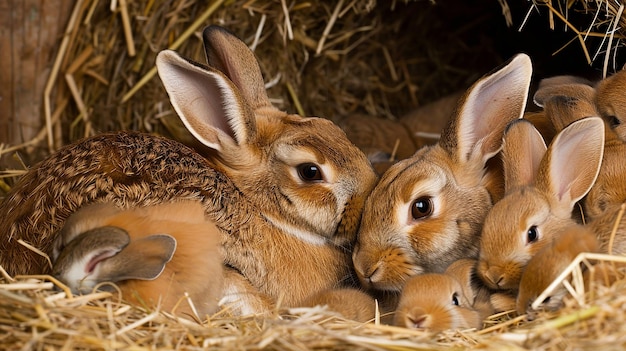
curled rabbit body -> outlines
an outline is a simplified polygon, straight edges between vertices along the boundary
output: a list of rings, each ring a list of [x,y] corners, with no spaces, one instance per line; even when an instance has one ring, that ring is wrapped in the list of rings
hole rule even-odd
[[[223,276],[222,263],[219,247],[221,234],[212,222],[206,219],[202,203],[195,201],[179,201],[133,209],[121,210],[109,203],[99,203],[87,205],[70,216],[54,242],[52,274],[64,282],[76,293],[90,292],[98,283],[109,282],[118,283],[124,299],[134,303],[140,303],[170,311],[187,293],[199,315],[203,317],[216,311],[221,297]],[[178,309],[191,314],[190,305],[183,301]]]
[[[517,290],[522,272],[529,260],[543,247],[551,241],[556,233],[568,224],[573,223],[572,213],[575,203],[587,193],[595,181],[603,152],[604,137],[602,120],[596,116],[578,121],[570,125],[558,134],[547,149],[541,136],[529,122],[521,120],[510,125],[504,137],[503,157],[506,189],[505,197],[495,204],[486,217],[480,241],[480,251],[478,269],[478,274],[492,289]]]
[[[341,285],[351,274],[349,250],[355,239],[364,200],[376,181],[375,173],[362,152],[347,140],[344,132],[330,121],[322,118],[307,118],[282,112],[272,106],[265,90],[260,68],[252,52],[244,43],[222,28],[211,25],[203,33],[209,67],[188,61],[172,51],[162,51],[157,58],[157,68],[175,110],[191,133],[204,145],[203,155],[176,142],[160,137],[132,132],[98,135],[65,147],[37,165],[23,176],[0,206],[0,263],[10,274],[47,273],[51,271],[44,259],[18,243],[20,238],[48,254],[52,254],[52,244],[68,216],[80,207],[93,202],[110,202],[121,208],[136,208],[179,199],[196,200],[202,202],[207,218],[221,230],[221,250],[224,261],[231,269],[225,276],[224,291],[233,300],[262,296],[257,301],[276,301],[281,297],[285,306],[297,305],[310,294]],[[253,312],[270,306],[252,306],[244,303],[243,310]]]
[[[400,292],[404,284],[411,276],[428,272],[441,273],[453,262],[461,258],[477,256],[478,250],[478,239],[484,217],[495,199],[500,196],[502,183],[499,172],[493,172],[486,167],[489,160],[500,151],[503,131],[508,123],[522,117],[532,70],[530,59],[524,55],[518,55],[502,68],[487,75],[473,85],[461,100],[452,119],[444,130],[438,144],[420,149],[410,158],[401,161],[394,165],[384,174],[366,202],[353,257],[356,273],[364,287],[396,294]]]
[[[428,329],[437,332],[449,329],[465,329],[472,328],[481,329],[485,318],[492,314],[494,310],[490,305],[488,291],[476,288],[472,284],[472,277],[476,261],[471,259],[462,259],[451,264],[444,273],[429,273],[415,276],[409,279],[403,288],[398,307],[395,313],[394,325],[410,328]]]
[[[531,311],[531,306],[535,300],[581,252],[595,252],[599,251],[599,245],[594,233],[583,225],[571,224],[555,234],[553,239],[530,259],[521,277],[516,305],[517,313],[522,314]],[[554,310],[561,306],[562,300],[567,291],[563,288],[553,293],[549,298],[542,302],[544,308]]]

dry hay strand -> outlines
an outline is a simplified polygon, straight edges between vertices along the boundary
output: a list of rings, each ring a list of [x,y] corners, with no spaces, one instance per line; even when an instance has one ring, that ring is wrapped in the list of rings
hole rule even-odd
[[[620,69],[617,58],[619,49],[623,48],[626,37],[626,14],[624,10],[625,4],[623,0],[561,0],[533,0],[519,29],[522,30],[529,16],[541,12],[540,8],[547,8],[549,28],[554,31],[558,23],[564,24],[563,31],[573,31],[573,39],[562,47],[559,51],[576,41],[579,43],[587,61],[590,65],[600,57],[602,57],[603,77],[607,76],[610,66],[614,71]],[[501,0],[503,9],[507,8],[505,0]],[[590,38],[600,39],[592,43],[588,42]]]

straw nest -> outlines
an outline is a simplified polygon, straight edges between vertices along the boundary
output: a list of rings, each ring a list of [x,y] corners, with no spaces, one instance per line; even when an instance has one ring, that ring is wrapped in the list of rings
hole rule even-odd
[[[626,258],[614,256],[581,254],[555,283],[569,288],[570,294],[565,300],[565,307],[556,313],[541,312],[528,321],[526,316],[515,317],[511,314],[494,315],[485,322],[486,328],[482,330],[448,331],[437,334],[383,325],[374,321],[364,324],[344,319],[322,307],[279,310],[269,315],[232,318],[226,309],[201,321],[194,321],[184,316],[127,305],[115,294],[100,292],[74,297],[63,284],[48,276],[31,276],[12,278],[5,275],[0,282],[0,349],[23,350],[71,349],[92,350],[106,349],[151,350],[193,350],[197,349],[238,350],[272,349],[277,350],[378,350],[441,349],[536,350],[585,349],[596,347],[622,349],[626,343],[626,283],[623,263]],[[598,283],[586,289],[581,279],[581,267],[598,260],[617,265],[617,280],[609,287]]]
[[[357,113],[393,119],[425,102],[466,86],[502,60],[490,45],[489,34],[476,30],[491,17],[477,15],[486,9],[460,1],[444,10],[423,1],[376,4],[375,0],[320,2],[218,0],[210,3],[190,0],[104,1],[77,0],[59,48],[44,98],[41,131],[22,145],[0,145],[0,155],[19,152],[24,163],[29,165],[61,146],[97,132],[131,128],[166,135],[185,142],[190,140],[175,115],[153,69],[157,51],[170,47],[197,61],[204,61],[199,31],[210,22],[227,27],[250,45],[259,57],[271,98],[279,108],[307,115],[318,115],[334,119]],[[626,345],[626,287],[623,271],[615,283],[608,287],[599,284],[585,290],[579,279],[556,281],[571,287],[565,308],[556,313],[540,313],[532,321],[509,314],[492,316],[481,331],[470,330],[433,334],[371,323],[363,324],[343,319],[322,307],[280,310],[271,315],[231,318],[227,309],[202,321],[193,321],[174,314],[126,305],[116,294],[100,293],[74,297],[62,284],[49,277],[12,277],[0,275],[0,349],[130,349],[271,349],[282,350],[319,349],[329,350],[478,349],[572,349]],[[550,26],[561,21],[573,32],[590,61],[602,56],[605,68],[615,58],[626,34],[623,6],[615,1],[539,1],[528,3],[530,17],[548,10]],[[0,181],[0,194],[7,191],[23,170],[5,170]],[[436,19],[473,17],[472,21],[454,28]],[[586,44],[588,37],[606,38],[593,54]],[[586,24],[571,23],[570,12],[586,13]],[[571,277],[580,277],[580,264],[573,262]],[[510,18],[507,1],[499,0],[506,18]],[[583,263],[595,259],[582,256]],[[618,256],[600,260],[622,260]]]

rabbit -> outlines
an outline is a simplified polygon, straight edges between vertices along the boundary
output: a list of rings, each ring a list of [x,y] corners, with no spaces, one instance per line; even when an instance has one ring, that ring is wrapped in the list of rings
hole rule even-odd
[[[399,118],[399,122],[405,126],[411,132],[415,142],[416,150],[425,146],[435,144],[439,138],[442,131],[452,117],[455,109],[464,93],[464,91],[456,91],[432,102],[419,107],[403,115]]]
[[[532,71],[531,61],[527,55],[519,54],[501,68],[487,75],[474,84],[462,98],[454,116],[444,130],[437,144],[420,149],[410,158],[396,163],[384,174],[366,201],[357,241],[353,253],[353,260],[357,276],[365,289],[380,293],[388,293],[391,307],[395,302],[391,301],[411,276],[424,273],[441,273],[453,262],[461,258],[476,257],[478,253],[478,239],[484,217],[494,201],[500,196],[502,184],[499,173],[485,168],[488,161],[500,151],[503,131],[509,122],[521,118],[526,102]]]
[[[340,314],[345,318],[363,323],[373,321],[376,316],[376,301],[372,296],[361,290],[353,288],[344,288],[340,289],[333,289],[320,292],[311,296],[304,301],[302,307],[311,307],[319,305],[325,305],[331,310]]]
[[[590,102],[594,104],[599,116],[603,118],[610,126],[610,127],[622,140],[626,141],[626,107],[626,97],[623,92],[626,90],[626,70],[623,69],[610,76],[598,81],[591,81],[585,78],[574,76],[557,76],[543,79],[540,83],[535,98],[535,102],[541,106],[542,95],[553,95],[553,91],[559,92],[564,86],[569,87],[573,93],[569,96],[577,96],[575,90],[585,91],[594,90],[594,96]]]
[[[297,306],[308,296],[320,291],[353,283],[350,252],[355,240],[365,199],[378,179],[363,153],[347,139],[344,132],[328,119],[303,117],[280,111],[272,105],[266,93],[259,65],[252,51],[238,38],[220,26],[209,26],[202,31],[208,66],[192,62],[169,50],[159,52],[156,62],[157,69],[174,109],[191,133],[204,147],[196,151],[166,138],[135,132],[121,132],[97,135],[62,148],[28,171],[18,182],[0,205],[0,264],[11,274],[45,274],[51,272],[45,258],[19,244],[20,238],[50,256],[54,241],[68,216],[89,203],[109,202],[123,209],[139,208],[164,202],[187,199],[203,203],[206,217],[221,231],[220,248],[224,263],[230,269],[225,273],[223,298],[228,302],[241,301],[239,310],[265,312],[280,300],[284,307]]]
[[[601,116],[610,124],[611,128],[619,137],[622,141],[626,142],[626,69],[622,69],[614,74],[600,81],[596,86],[595,103]]]
[[[411,277],[404,285],[394,319],[394,325],[409,328],[429,329],[434,332],[438,332],[449,329],[467,329],[472,328],[481,329],[485,318],[492,314],[494,310],[490,304],[487,291],[475,289],[472,285],[472,277],[476,260],[470,259],[462,259],[452,263],[444,273],[427,273]]]
[[[365,152],[379,175],[384,173],[391,165],[398,161],[409,157],[415,153],[419,148],[436,143],[443,128],[450,118],[458,101],[462,95],[462,92],[455,92],[409,112],[396,120],[386,119],[356,114],[347,116],[341,119],[338,124],[346,133],[349,139]]]
[[[613,96],[622,94],[612,94],[606,81],[619,83],[619,73],[599,82],[597,88],[584,84],[569,84],[540,88],[535,95],[534,100],[544,108],[545,112],[553,122],[555,129],[560,131],[572,122],[588,116],[603,115],[605,123],[605,139],[603,159],[596,182],[582,201],[586,217],[590,219],[600,216],[611,206],[619,205],[626,201],[626,188],[623,184],[626,173],[626,166],[623,161],[626,150],[626,141],[621,139],[617,130],[611,126],[610,120],[602,110],[614,110],[619,104],[620,98],[615,99],[614,106],[606,100],[611,100]]]
[[[600,252],[600,245],[594,232],[585,226],[577,224],[570,224],[558,231],[549,243],[536,253],[529,261],[521,277],[516,305],[517,311],[520,315],[532,311],[531,306],[536,298],[562,273],[581,252]],[[549,310],[558,310],[562,305],[562,300],[567,291],[563,288],[557,290],[542,303],[543,308]]]
[[[376,170],[377,174],[381,174],[399,159],[403,159],[412,155],[417,149],[414,138],[411,135],[409,130],[399,121],[370,116],[360,115],[351,115],[345,117],[338,122],[338,125],[345,131],[348,138],[367,155],[368,159],[372,164]]]
[[[603,153],[604,135],[604,123],[599,117],[590,117],[572,123],[557,135],[547,149],[542,138],[530,122],[521,120],[511,124],[505,134],[502,155],[504,167],[506,192],[504,198],[495,204],[486,216],[480,240],[479,261],[477,271],[480,278],[492,289],[505,290],[517,290],[523,270],[530,259],[543,247],[550,243],[556,232],[568,224],[573,223],[572,213],[575,203],[584,196],[595,182]]]
[[[221,234],[215,224],[205,218],[203,205],[198,201],[183,200],[178,202],[162,203],[140,208],[121,210],[110,203],[93,203],[79,209],[69,217],[53,243],[53,275],[66,284],[76,293],[89,293],[100,282],[118,282],[123,298],[136,304],[143,303],[161,307],[169,312],[187,292],[200,317],[217,311],[222,291],[223,274],[221,256],[219,250]],[[191,313],[187,303],[182,303],[182,310]]]

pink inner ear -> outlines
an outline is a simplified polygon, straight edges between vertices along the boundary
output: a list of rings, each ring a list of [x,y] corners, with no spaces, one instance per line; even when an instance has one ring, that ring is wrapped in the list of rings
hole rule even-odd
[[[102,261],[115,255],[120,251],[116,250],[106,250],[97,254],[89,260],[89,261],[85,268],[85,272],[89,274],[93,273],[93,271],[98,264]]]

